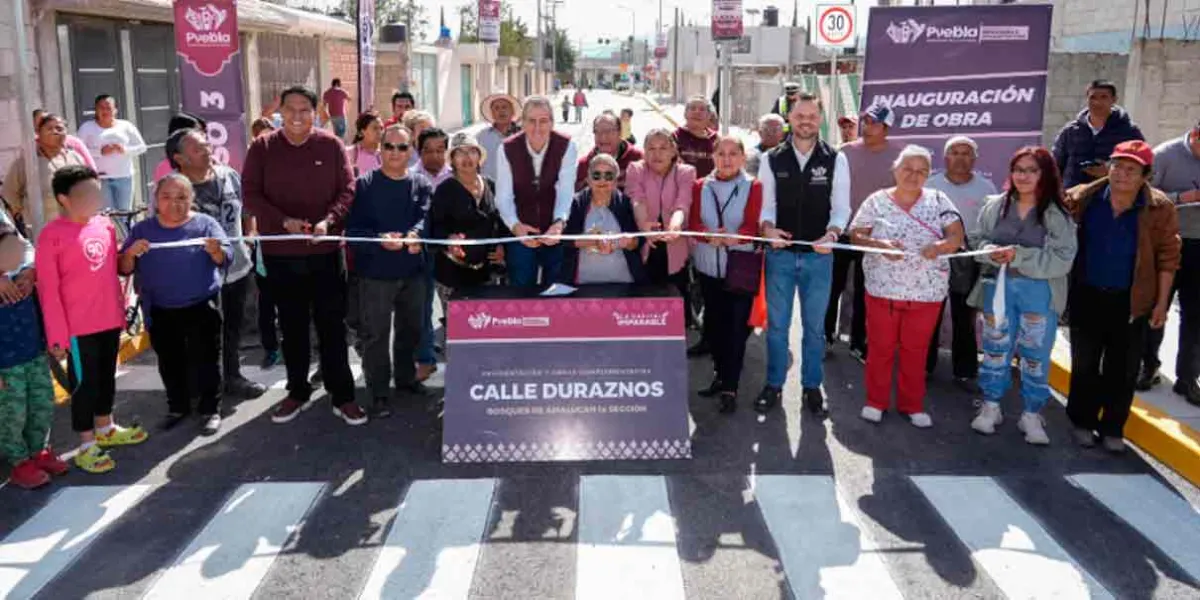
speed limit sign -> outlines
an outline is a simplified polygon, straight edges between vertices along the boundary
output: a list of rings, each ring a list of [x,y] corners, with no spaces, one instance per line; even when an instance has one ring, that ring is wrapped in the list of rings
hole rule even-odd
[[[822,48],[850,48],[856,46],[855,6],[848,3],[820,3],[815,6],[815,15],[813,22],[815,29],[815,46]]]

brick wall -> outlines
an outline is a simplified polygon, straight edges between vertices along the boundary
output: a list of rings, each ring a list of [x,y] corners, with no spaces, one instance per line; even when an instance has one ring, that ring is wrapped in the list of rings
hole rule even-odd
[[[1129,60],[1128,104],[1148,141],[1154,144],[1182,135],[1186,130],[1200,121],[1200,80],[1196,76],[1200,55],[1200,42],[1188,42],[1177,40],[1140,40],[1134,44]]]
[[[390,116],[391,112],[390,98],[394,92],[403,88],[407,66],[407,58],[403,44],[379,45],[377,50],[375,76],[375,105],[382,115]]]
[[[19,60],[16,50],[16,25],[13,21],[13,0],[0,0],[0,180],[6,175],[8,166],[18,154],[22,145],[25,121],[28,117],[22,108],[20,102]],[[38,90],[38,83],[36,71],[37,57],[31,52],[29,56],[30,64],[34,66],[34,71],[28,74],[30,84],[36,97]],[[27,43],[32,47],[35,37],[31,25],[28,21],[20,25],[25,26]]]
[[[329,64],[329,75],[328,80],[322,82],[322,92],[328,88],[331,78],[341,78],[342,88],[351,93],[352,99],[347,108],[348,129],[353,130],[353,125],[358,113],[358,67],[357,46],[355,42],[340,40],[328,39],[324,42]]]
[[[1121,54],[1101,53],[1067,53],[1051,52],[1043,126],[1044,141],[1048,147],[1052,143],[1057,132],[1083,108],[1086,102],[1085,91],[1088,84],[1095,79],[1109,79],[1115,83],[1121,97],[1120,103],[1125,103],[1126,74],[1129,56]]]

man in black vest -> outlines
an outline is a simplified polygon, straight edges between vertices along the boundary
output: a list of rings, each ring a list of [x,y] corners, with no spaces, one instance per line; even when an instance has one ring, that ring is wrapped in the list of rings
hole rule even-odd
[[[510,284],[516,286],[533,286],[539,283],[539,270],[542,285],[557,281],[563,260],[563,249],[556,238],[539,236],[558,236],[562,231],[573,200],[577,151],[575,142],[553,130],[553,108],[550,100],[543,96],[530,96],[522,108],[522,132],[503,141],[497,156],[496,207],[502,220],[515,236],[525,238],[519,243],[508,243],[505,248],[506,269]]]
[[[788,116],[791,132],[790,142],[774,147],[761,161],[758,177],[763,187],[763,205],[760,219],[763,237],[776,240],[766,255],[765,281],[768,312],[768,359],[766,385],[755,403],[756,410],[765,413],[778,404],[790,364],[788,342],[794,299],[799,292],[802,324],[801,374],[804,407],[813,415],[823,416],[825,412],[823,393],[820,388],[823,381],[824,315],[830,295],[833,263],[828,244],[836,241],[850,219],[850,173],[847,158],[820,138],[821,104],[814,94],[802,93],[791,104]],[[790,244],[789,240],[816,244]]]

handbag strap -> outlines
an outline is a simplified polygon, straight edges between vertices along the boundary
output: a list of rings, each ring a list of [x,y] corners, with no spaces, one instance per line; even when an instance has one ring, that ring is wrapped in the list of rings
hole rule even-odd
[[[934,228],[915,216],[908,210],[906,210],[900,206],[890,192],[888,192],[887,196],[892,203],[904,214],[931,233],[939,240],[944,239],[944,233]],[[918,203],[921,201],[918,198]],[[915,208],[916,204],[912,207]]]

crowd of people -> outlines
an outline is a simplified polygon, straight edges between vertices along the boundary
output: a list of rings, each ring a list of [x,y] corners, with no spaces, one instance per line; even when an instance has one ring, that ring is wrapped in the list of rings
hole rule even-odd
[[[76,381],[71,398],[72,426],[81,438],[74,465],[94,474],[116,467],[108,448],[143,443],[150,432],[113,419],[115,366],[125,307],[119,278],[134,276],[167,398],[163,428],[175,427],[197,415],[203,434],[220,430],[222,395],[255,397],[265,390],[241,375],[238,352],[247,297],[257,287],[264,367],[285,363],[287,396],[270,411],[273,422],[286,424],[313,406],[317,386],[329,392],[333,414],[351,426],[389,416],[395,398],[427,397],[426,381],[438,370],[433,304],[445,305],[457,291],[487,285],[650,284],[675,287],[689,303],[696,285],[705,304],[700,339],[687,354],[712,356],[712,382],[698,393],[724,414],[737,410],[748,336],[756,325],[766,329],[766,382],[751,404],[761,414],[777,409],[792,361],[788,333],[797,298],[803,331],[799,356],[803,408],[812,418],[826,415],[823,362],[841,336],[839,314],[849,312],[849,351],[865,363],[863,419],[878,423],[892,406],[916,428],[931,427],[925,380],[935,367],[941,317],[949,304],[954,380],[983,399],[971,427],[984,435],[996,432],[1016,359],[1022,400],[1017,426],[1029,444],[1050,443],[1041,412],[1047,401],[1050,354],[1060,322],[1069,322],[1073,368],[1068,408],[1074,442],[1119,452],[1135,386],[1154,384],[1161,333],[1175,289],[1183,316],[1176,391],[1200,404],[1198,341],[1200,210],[1175,210],[1200,201],[1200,126],[1152,150],[1118,106],[1113,85],[1099,80],[1088,87],[1088,106],[1049,148],[1024,147],[1011,157],[1001,192],[975,170],[980,148],[969,136],[949,138],[938,166],[929,149],[889,139],[896,115],[882,104],[837,120],[844,142],[836,147],[819,136],[824,110],[817,97],[789,84],[772,114],[762,117],[757,147],[713,130],[715,107],[704,97],[691,98],[677,130],[653,129],[638,143],[631,131],[632,114],[600,113],[590,122],[596,145],[586,154],[555,128],[553,99],[492,94],[480,106],[488,124],[479,134],[446,132],[405,93],[394,94],[390,118],[368,111],[346,123],[347,94],[337,81],[322,96],[302,86],[288,87],[253,129],[241,173],[215,162],[203,120],[184,113],[172,121],[165,168],[154,182],[151,212],[122,241],[101,208],[129,208],[129,160],[146,147],[107,95],[96,99],[96,117],[72,139],[61,116],[37,115],[39,172],[45,181],[40,211],[11,173],[2,192],[8,206],[0,226],[0,323],[10,342],[0,347],[1,449],[14,465],[13,482],[35,488],[68,468],[46,445],[51,409],[50,361],[67,360]],[[348,360],[351,346],[362,358],[370,407],[359,406]],[[424,240],[487,240],[512,236],[516,242],[425,245]],[[571,234],[613,234],[608,240],[562,240]],[[310,378],[311,331],[315,331],[318,369]],[[765,324],[751,317],[759,299],[765,299]],[[245,237],[312,236],[248,243]],[[565,108],[587,106],[581,90]],[[852,273],[854,291],[841,306]],[[982,347],[975,334],[982,315]]]

